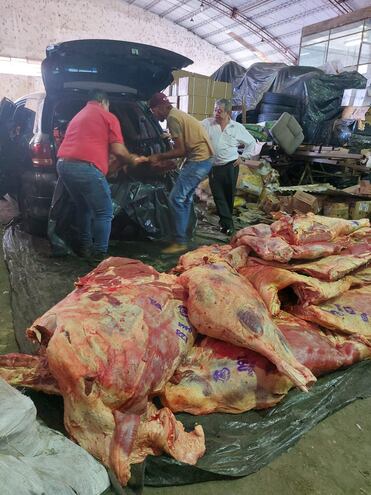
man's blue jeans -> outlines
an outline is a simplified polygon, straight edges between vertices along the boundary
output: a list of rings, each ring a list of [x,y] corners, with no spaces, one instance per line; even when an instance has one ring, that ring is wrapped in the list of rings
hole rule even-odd
[[[69,160],[58,160],[57,165],[58,174],[76,206],[76,221],[79,233],[80,248],[87,251],[91,250],[97,253],[106,253],[108,250],[108,246],[113,215],[113,211],[110,188],[104,174],[94,166],[85,162]]]
[[[170,194],[170,202],[174,219],[176,236],[175,234],[175,241],[179,243],[187,243],[187,230],[189,222],[191,207],[194,193],[199,183],[207,177],[212,167],[212,159],[197,162],[191,161],[187,161],[183,167]]]

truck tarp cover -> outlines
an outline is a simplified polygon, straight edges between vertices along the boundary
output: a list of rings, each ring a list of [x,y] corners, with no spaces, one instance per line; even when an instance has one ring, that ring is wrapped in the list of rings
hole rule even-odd
[[[244,75],[237,85],[233,89],[233,105],[241,105],[244,99],[248,110],[255,109],[265,93],[270,90],[279,70],[287,66],[286,64],[280,63],[255,63],[248,69],[246,71]]]
[[[336,372],[319,379],[315,386],[308,393],[292,390],[278,406],[262,411],[253,410],[243,414],[212,414],[207,416],[177,415],[186,428],[193,428],[195,421],[203,426],[206,436],[206,453],[195,466],[184,465],[166,456],[150,457],[146,460],[145,484],[156,486],[179,485],[229,477],[237,477],[251,474],[267,464],[294,444],[306,432],[323,419],[358,398],[371,397],[371,361],[364,361],[345,370]],[[73,289],[74,279],[90,270],[81,261],[73,258],[51,259],[47,242],[24,234],[16,227],[10,227],[5,232],[3,245],[6,262],[10,272],[11,299],[16,336],[22,352],[30,352],[31,348],[24,338],[24,329],[39,316]],[[162,271],[176,264],[176,258],[166,262],[148,243],[120,243],[121,255],[136,257]]]

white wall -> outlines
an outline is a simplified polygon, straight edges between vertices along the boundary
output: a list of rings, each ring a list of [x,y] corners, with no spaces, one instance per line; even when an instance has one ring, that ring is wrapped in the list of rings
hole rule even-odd
[[[168,21],[134,6],[128,4],[120,0],[0,0],[0,56],[9,56],[39,60],[44,58],[45,48],[48,44],[75,39],[94,38],[116,39],[143,43],[162,47],[184,55],[196,62],[186,70],[209,75],[226,62],[230,60],[223,52],[184,29]],[[14,77],[2,76],[0,80],[0,97],[10,90],[13,98],[22,95],[14,93],[22,92],[28,78],[20,78],[19,92],[14,85]],[[40,83],[36,78],[36,89]]]

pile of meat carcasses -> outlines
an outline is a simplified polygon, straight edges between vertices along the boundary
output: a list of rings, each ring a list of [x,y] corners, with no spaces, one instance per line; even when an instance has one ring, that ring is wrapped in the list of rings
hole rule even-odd
[[[182,462],[195,464],[205,451],[204,434],[201,425],[187,433],[173,413],[182,410],[196,415],[217,412],[239,413],[254,408],[268,408],[281,400],[292,386],[307,391],[319,375],[335,370],[371,356],[370,295],[370,230],[368,221],[348,221],[310,215],[293,217],[285,215],[270,226],[260,225],[240,230],[229,245],[204,246],[182,256],[172,274],[161,273],[139,261],[122,258],[109,258],[76,283],[76,289],[34,322],[27,332],[29,338],[41,344],[39,356],[15,354],[0,356],[0,376],[13,385],[23,386],[63,395],[65,426],[71,437],[113,471],[124,486],[130,478],[130,465],[142,462],[147,455],[158,455],[165,452]],[[160,396],[164,406],[158,410],[151,401],[154,396]]]
[[[311,371],[316,377],[371,357],[371,228],[368,220],[350,221],[307,214],[294,216],[279,213],[277,220],[270,226],[262,224],[239,230],[229,245],[204,246],[182,256],[173,272],[180,274],[180,281],[188,291],[188,309],[190,321],[203,336],[198,338],[195,345],[162,391],[162,401],[173,411],[184,411],[195,414],[218,412],[240,413],[253,408],[268,408],[279,402],[295,384],[303,389],[312,381],[307,370]],[[288,351],[302,368],[286,356]],[[230,326],[236,332],[231,337]]]

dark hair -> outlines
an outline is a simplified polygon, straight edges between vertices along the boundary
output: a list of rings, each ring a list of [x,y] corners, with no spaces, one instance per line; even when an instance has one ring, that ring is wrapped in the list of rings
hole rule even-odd
[[[89,90],[88,100],[91,101],[96,101],[100,103],[105,102],[109,102],[109,98],[107,93],[101,90],[95,89],[90,91]]]

